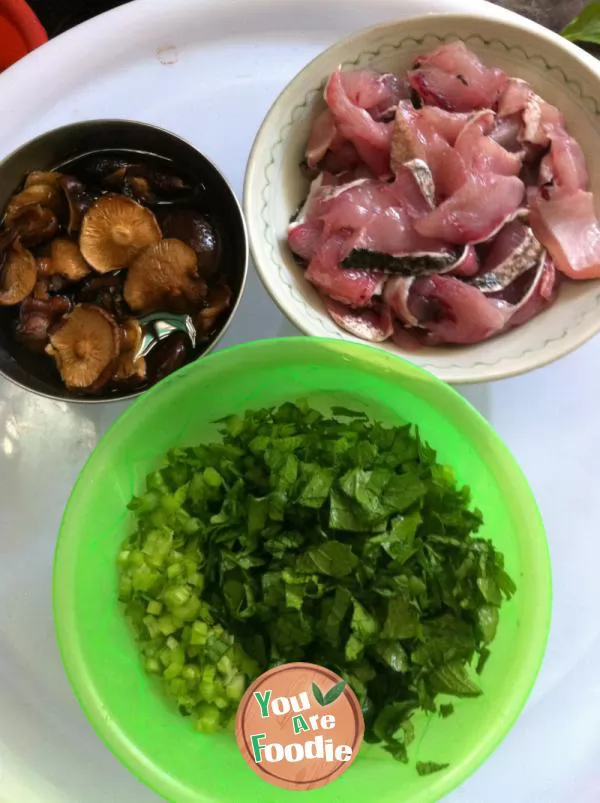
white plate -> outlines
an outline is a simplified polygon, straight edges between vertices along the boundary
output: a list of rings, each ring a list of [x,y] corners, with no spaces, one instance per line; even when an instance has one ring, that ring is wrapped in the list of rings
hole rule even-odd
[[[66,122],[100,116],[124,116],[162,125],[192,141],[222,168],[240,194],[245,162],[255,131],[275,96],[304,63],[341,36],[376,23],[429,10],[469,12],[469,0],[403,0],[301,0],[141,0],[89,22],[48,44],[0,77],[0,157],[35,134]],[[466,394],[506,439],[529,477],[546,519],[553,559],[555,599],[553,627],[545,664],[528,706],[502,746],[467,783],[447,799],[456,803],[597,802],[600,798],[597,758],[600,753],[600,681],[596,678],[600,652],[600,628],[596,587],[600,552],[600,495],[596,490],[597,465],[600,340],[596,339],[560,362],[524,377],[467,389]],[[51,616],[51,566],[56,532],[64,504],[78,471],[105,428],[123,408],[123,404],[82,406],[42,400],[0,379],[0,803],[150,803],[159,799],[136,782],[99,741],[70,693],[56,649]],[[223,344],[292,333],[253,274],[241,308]],[[507,12],[477,2],[477,10],[506,18]]]

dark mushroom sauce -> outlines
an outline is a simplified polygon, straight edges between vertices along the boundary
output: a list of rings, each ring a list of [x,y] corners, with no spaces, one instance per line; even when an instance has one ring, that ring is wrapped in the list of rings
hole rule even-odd
[[[53,171],[30,171],[7,204],[0,229],[0,342],[22,369],[48,385],[65,387],[75,395],[111,397],[141,391],[204,353],[221,330],[240,291],[241,277],[232,274],[233,255],[229,253],[219,214],[211,205],[211,195],[204,184],[182,172],[170,159],[139,151],[112,150],[86,153],[57,166]],[[52,339],[74,308],[100,307],[115,322],[118,331],[148,313],[189,313],[197,333],[195,347],[184,333],[176,331],[156,344],[134,369],[124,370],[123,356],[132,356],[140,342],[126,344],[122,337],[109,365],[100,370],[100,363],[90,366],[100,376],[86,385],[85,373],[69,382],[67,359],[84,360],[87,349],[92,352],[90,359],[105,359],[110,350],[95,354],[95,343],[68,345],[69,354],[57,353]],[[126,301],[129,269],[146,248],[155,251],[152,276],[177,268],[160,262],[165,258],[159,244],[177,240],[185,244],[187,274],[154,292],[154,307],[133,309]],[[96,203],[102,197],[126,199],[129,214],[139,205],[153,214],[147,216],[153,227],[136,252],[129,251],[126,265],[110,265],[112,254],[102,254],[103,236],[122,247],[140,228],[135,220],[123,234],[118,216],[104,230],[93,228],[92,214]],[[31,289],[31,275],[15,261],[23,258],[21,251],[35,259],[36,273],[35,286]],[[144,280],[145,263],[137,266],[138,283]],[[82,231],[86,231],[85,249]],[[194,292],[186,290],[193,284]]]

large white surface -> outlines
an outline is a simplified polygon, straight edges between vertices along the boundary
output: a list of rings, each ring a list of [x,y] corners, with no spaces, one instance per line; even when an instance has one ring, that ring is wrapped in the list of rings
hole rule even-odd
[[[0,156],[39,132],[70,121],[103,116],[126,117],[163,125],[193,142],[224,170],[237,192],[241,191],[245,161],[256,129],[274,96],[307,60],[342,35],[381,21],[434,10],[468,11],[468,0],[315,0],[139,0],[61,36],[0,77]],[[574,354],[531,375],[464,391],[507,441],[529,477],[546,521],[554,570],[554,616],[545,663],[527,707],[505,742],[473,777],[447,799],[455,803],[593,802],[600,800],[600,623],[598,600],[600,493],[597,488],[600,418],[598,414],[600,338]],[[73,697],[65,679],[54,639],[51,609],[51,564],[57,529],[73,481],[96,441],[125,405],[68,405],[32,396],[0,378],[0,803],[151,803],[159,800],[123,769],[95,735]],[[292,333],[252,273],[240,311],[223,344]],[[479,2],[471,6],[498,16],[507,13]]]

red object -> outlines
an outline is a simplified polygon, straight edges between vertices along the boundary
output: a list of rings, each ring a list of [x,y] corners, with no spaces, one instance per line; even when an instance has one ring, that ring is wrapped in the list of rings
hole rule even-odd
[[[0,71],[5,69],[32,50],[46,42],[48,37],[45,30],[32,10],[23,0],[0,0]]]

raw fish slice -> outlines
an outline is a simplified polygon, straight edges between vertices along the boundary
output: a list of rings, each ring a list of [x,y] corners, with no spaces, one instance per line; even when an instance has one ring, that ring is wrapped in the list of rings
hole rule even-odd
[[[419,335],[418,331],[409,329],[404,326],[398,321],[393,321],[393,330],[392,339],[395,345],[404,351],[413,353],[419,351],[423,343]]]
[[[323,170],[311,183],[307,196],[304,202],[300,208],[294,222],[300,223],[307,219],[317,217],[322,213],[323,205],[327,200],[331,198],[335,187],[339,186],[342,182],[340,178]]]
[[[363,179],[329,190],[329,198],[319,203],[319,215],[324,222],[326,233],[342,230],[360,231],[360,244],[355,247],[391,254],[447,250],[442,242],[433,242],[417,233],[414,227],[413,215],[418,212],[425,213],[430,208],[422,197],[417,199],[418,186],[410,187],[407,181],[397,180],[391,184],[375,180]]]
[[[429,214],[415,222],[415,227],[420,234],[431,239],[436,239],[455,244],[475,244],[487,240],[513,217],[520,206],[524,193],[524,186],[521,180],[513,176],[482,175],[473,177],[455,193]]]
[[[393,334],[393,325],[390,315],[371,310],[356,310],[328,298],[326,302],[327,311],[335,323],[346,331],[363,340],[370,342],[381,342],[386,340]]]
[[[458,279],[446,276],[434,276],[415,280],[411,288],[408,305],[413,316],[418,320],[419,324],[445,343],[464,344],[476,343],[495,335],[504,328],[512,313],[510,305],[505,302],[487,298],[483,293]]]
[[[467,113],[449,112],[434,106],[424,106],[419,112],[422,120],[445,139],[450,145],[454,144],[460,132],[471,116]]]
[[[514,153],[522,153],[523,149],[523,145],[519,138],[522,125],[521,117],[518,113],[510,116],[502,118],[496,118],[495,125],[489,134],[490,138],[496,142],[509,152]]]
[[[414,219],[403,208],[398,206],[394,207],[390,206],[374,216],[364,228],[353,248],[392,255],[433,254],[439,253],[448,256],[448,249],[445,243],[438,240],[427,238],[416,232]]]
[[[393,117],[393,112],[400,99],[410,99],[410,88],[407,80],[391,73],[382,74],[372,70],[351,70],[341,72],[342,83],[350,101],[361,108],[366,109],[374,119],[379,121],[389,116]]]
[[[475,275],[480,270],[479,260],[475,248],[470,245],[466,245],[457,260],[452,267],[451,274],[455,276],[468,277]]]
[[[414,159],[427,160],[428,139],[431,135],[430,125],[423,126],[419,111],[413,107],[410,102],[401,101],[397,106],[392,133],[390,161],[391,167],[394,172],[406,162]]]
[[[288,228],[288,244],[293,253],[306,261],[310,261],[315,254],[321,242],[324,229],[324,225],[323,221],[314,218],[300,223],[293,222]]]
[[[361,160],[359,155],[354,145],[350,142],[337,135],[331,147],[320,162],[319,168],[335,174],[339,174],[353,170],[360,164]]]
[[[419,326],[419,321],[410,310],[408,304],[410,289],[415,280],[414,277],[402,277],[398,276],[389,279],[386,284],[383,293],[384,302],[389,306],[397,318],[406,325],[413,326]]]
[[[419,160],[426,162],[432,174],[437,196],[441,199],[451,194],[466,181],[467,175],[462,159],[452,148],[443,136],[436,131],[420,110],[416,110],[409,104],[401,102],[397,108],[392,138],[390,163],[393,171],[397,174],[401,166],[410,161]]]
[[[543,260],[541,274],[535,278],[531,288],[514,313],[510,320],[510,326],[513,327],[522,325],[538,315],[553,304],[557,297],[560,281],[560,277],[550,256],[546,253]]]
[[[528,83],[520,79],[511,78],[499,102],[498,113],[499,117],[507,117],[520,113],[522,121],[521,141],[545,147],[549,143],[547,127],[556,125],[564,127],[565,123],[564,117],[558,109],[544,100],[536,94]]]
[[[396,177],[393,186],[394,195],[411,216],[420,217],[426,214],[435,207],[435,186],[432,173],[425,161],[418,159],[414,159],[400,165],[396,171]]]
[[[600,226],[595,211],[593,194],[578,189],[575,193],[559,192],[548,200],[538,197],[530,209],[530,223],[536,236],[548,251],[561,272],[572,279],[593,279],[600,278]]]
[[[572,137],[561,127],[553,127],[548,134],[550,141],[550,152],[541,160],[539,175],[540,183],[552,183],[559,188],[570,191],[583,190],[588,189],[589,179],[585,157],[581,148],[576,140]]]
[[[318,116],[313,123],[306,149],[305,156],[307,163],[310,168],[315,168],[324,157],[334,141],[336,136],[337,131],[332,113],[329,109],[324,109]]]
[[[533,233],[530,227],[519,220],[514,220],[506,225],[497,235],[485,257],[481,272],[472,279],[470,283],[485,293],[498,293],[513,282],[520,276],[532,269],[538,264],[544,248]]]
[[[361,158],[371,168],[375,175],[382,177],[389,175],[389,159],[391,144],[391,125],[374,121],[368,112],[352,102],[344,88],[340,67],[333,72],[328,81],[325,90],[325,100],[331,110],[339,133],[353,144]]]
[[[419,57],[415,63],[415,69],[408,74],[410,84],[427,104],[434,105],[451,112],[464,112],[493,107],[506,87],[508,78],[503,71],[497,68],[488,68],[461,42],[453,42],[438,48],[429,54]]]
[[[472,176],[476,174],[488,173],[500,175],[519,175],[522,165],[522,159],[518,154],[509,152],[487,135],[494,129],[495,121],[495,113],[489,109],[474,114],[468,123],[466,123],[456,140],[455,147],[456,152],[462,157],[467,172]]]
[[[565,128],[565,119],[562,113],[554,106],[548,103],[533,92],[523,112],[523,120],[524,126],[522,137],[525,142],[544,147],[548,145],[549,140],[548,131],[552,128],[556,126]]]
[[[305,278],[326,295],[333,299],[354,307],[365,307],[369,305],[373,296],[381,291],[385,276],[372,271],[344,270],[339,265],[350,249],[353,238],[345,234],[339,234],[330,238],[321,244],[305,272]]]
[[[506,86],[499,100],[498,107],[498,116],[501,118],[512,116],[523,111],[527,104],[533,91],[530,85],[524,80],[517,78],[509,78]]]
[[[388,90],[388,95],[380,100],[378,103],[368,108],[369,114],[377,121],[388,122],[394,119],[396,108],[399,102],[405,100],[410,100],[412,90],[407,78],[388,73],[383,75],[382,78]]]

